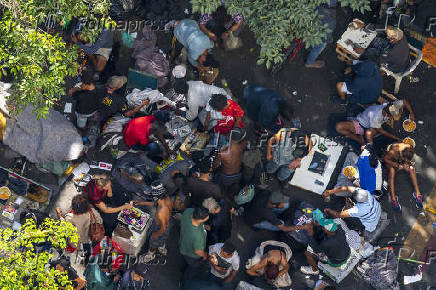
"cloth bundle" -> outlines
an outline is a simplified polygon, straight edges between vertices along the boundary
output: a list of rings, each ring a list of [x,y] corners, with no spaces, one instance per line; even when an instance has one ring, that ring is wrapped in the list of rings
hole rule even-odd
[[[135,41],[134,46],[134,51],[132,56],[135,60],[135,68],[140,71],[147,73],[154,76],[158,79],[158,86],[161,87],[165,86],[168,82],[167,76],[169,72],[169,63],[164,54],[158,51],[156,45],[157,37],[154,31],[151,31],[150,27],[146,26],[142,31],[142,38]]]
[[[152,90],[148,88],[141,91],[141,90],[135,88],[131,93],[126,96],[126,99],[129,107],[136,107],[140,105],[144,100],[150,100],[150,105],[156,103],[160,101],[163,101],[174,107],[176,103],[166,97],[161,93],[157,90]],[[141,108],[141,112],[146,113],[148,113],[148,108],[149,106]]]

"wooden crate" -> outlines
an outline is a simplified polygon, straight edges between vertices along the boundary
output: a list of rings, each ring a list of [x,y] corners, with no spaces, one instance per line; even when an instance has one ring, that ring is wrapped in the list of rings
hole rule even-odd
[[[395,101],[398,99],[393,95],[384,90],[382,90],[382,92],[380,96],[378,98],[376,102],[379,104],[382,104]],[[365,109],[371,105],[372,104],[366,104],[366,105],[358,103],[359,106]]]
[[[389,102],[392,102],[397,100],[397,98],[393,95],[384,90],[382,90],[382,92],[377,101],[377,102],[381,104]]]
[[[339,44],[338,43],[336,49],[337,57],[340,61],[347,62],[352,62],[353,60],[357,60],[356,56],[343,47]]]

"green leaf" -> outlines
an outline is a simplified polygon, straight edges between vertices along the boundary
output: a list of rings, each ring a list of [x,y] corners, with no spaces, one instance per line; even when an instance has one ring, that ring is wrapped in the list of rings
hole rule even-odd
[[[261,58],[263,59],[258,59],[257,61],[257,65],[261,65],[265,63],[265,59]]]

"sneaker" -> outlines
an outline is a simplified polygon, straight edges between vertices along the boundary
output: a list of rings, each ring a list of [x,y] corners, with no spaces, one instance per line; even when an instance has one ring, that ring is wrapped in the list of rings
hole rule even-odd
[[[412,195],[415,200],[415,204],[418,209],[422,209],[423,208],[422,199],[422,195],[418,196],[416,195],[416,191],[415,193],[414,191]]]
[[[328,258],[325,254],[321,253],[320,253],[318,254],[317,254],[319,261],[323,263],[327,263],[328,262]]]
[[[392,202],[392,207],[394,211],[401,211],[401,205],[399,203],[398,198],[397,196],[395,201],[394,199]]]
[[[308,275],[317,275],[319,274],[319,270],[313,270],[312,266],[308,265],[310,266],[301,266],[300,269],[301,272]]]
[[[166,256],[167,254],[167,250],[165,246],[161,246],[163,247],[158,247],[158,250],[161,255]]]

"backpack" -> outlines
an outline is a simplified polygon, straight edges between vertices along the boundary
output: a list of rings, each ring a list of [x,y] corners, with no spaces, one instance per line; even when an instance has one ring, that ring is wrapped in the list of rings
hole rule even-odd
[[[303,130],[297,130],[293,132],[291,136],[293,140],[296,145],[296,147],[292,154],[296,158],[301,158],[305,156],[309,153],[309,146],[305,144],[305,140],[307,133]]]

